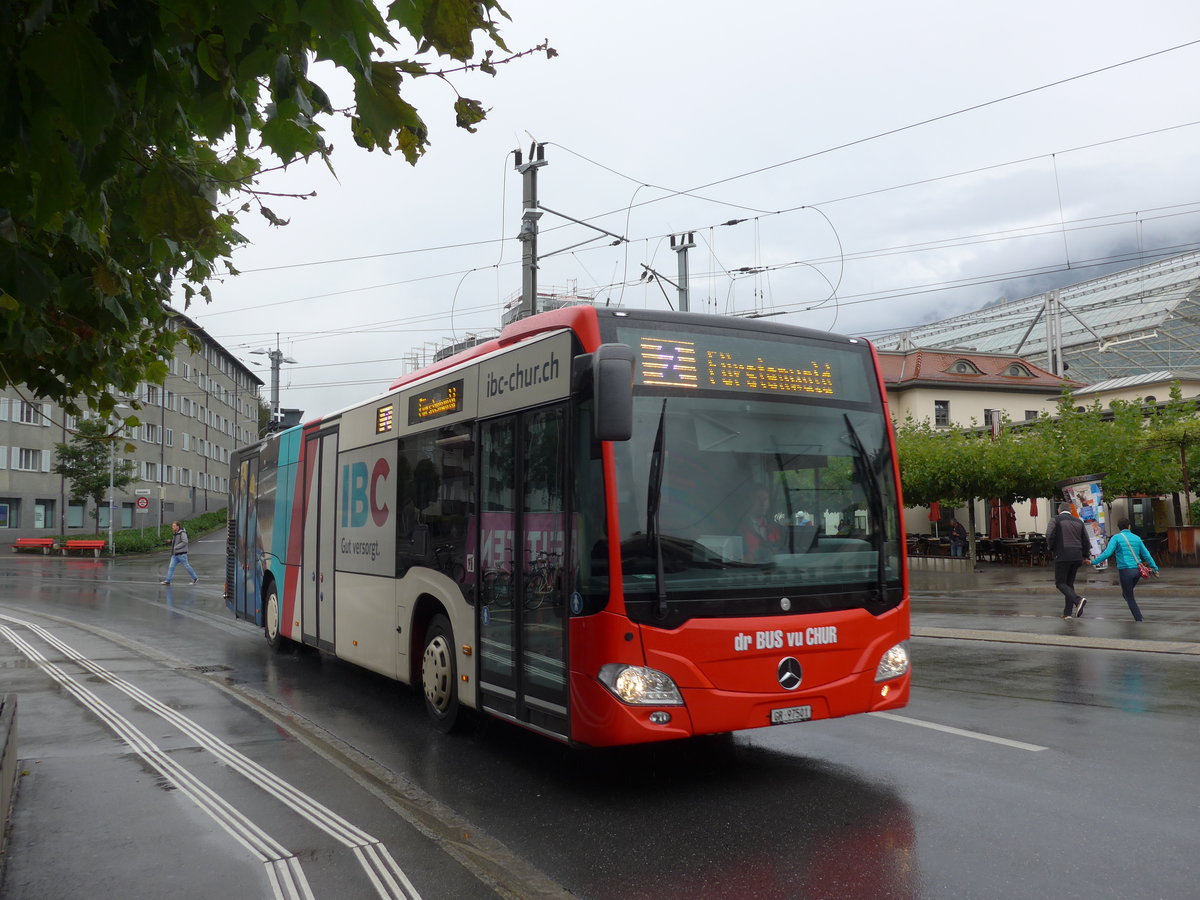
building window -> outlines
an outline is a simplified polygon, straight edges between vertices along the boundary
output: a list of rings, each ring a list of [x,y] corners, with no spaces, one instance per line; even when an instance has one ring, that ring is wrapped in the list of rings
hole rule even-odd
[[[68,529],[77,528],[83,528],[85,519],[85,506],[81,503],[70,502],[68,506],[67,515],[67,525]]]
[[[40,471],[42,466],[42,452],[40,449],[18,448],[19,452],[16,462],[15,468],[22,471]]]
[[[1036,420],[1039,416],[1039,410],[1025,410],[1024,415],[1025,420]]]
[[[35,501],[34,506],[34,520],[33,527],[36,529],[54,528],[54,515],[55,501],[40,499]]]
[[[976,375],[981,374],[980,370],[971,362],[964,359],[960,359],[953,363],[950,367],[948,371],[954,374],[965,374]]]
[[[1025,367],[1018,363],[1012,363],[1004,370],[1003,375],[1011,377],[1018,377],[1033,378],[1032,373]]]
[[[0,528],[11,528],[16,527],[15,505],[12,505],[8,502],[0,502]]]
[[[948,400],[934,400],[934,422],[935,426],[950,426],[950,405]]]
[[[37,403],[28,403],[21,400],[19,411],[19,422],[26,424],[41,424],[43,420],[43,404]]]

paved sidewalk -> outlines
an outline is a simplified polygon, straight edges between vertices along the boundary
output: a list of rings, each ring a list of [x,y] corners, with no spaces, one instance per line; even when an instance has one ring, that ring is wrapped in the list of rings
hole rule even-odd
[[[953,573],[915,569],[910,571],[913,634],[918,637],[986,640],[1066,646],[1200,655],[1200,568],[1162,567],[1160,576],[1141,580],[1135,591],[1145,622],[1135,623],[1123,599],[1114,567],[1099,572],[1086,564],[1077,575],[1076,589],[1089,600],[1081,619],[1062,620],[1062,596],[1053,586],[1053,567],[1017,567],[984,562],[972,573]]]

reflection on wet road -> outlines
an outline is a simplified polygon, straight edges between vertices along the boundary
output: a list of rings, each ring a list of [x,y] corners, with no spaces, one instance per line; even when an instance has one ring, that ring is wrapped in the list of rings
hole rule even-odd
[[[605,750],[571,749],[492,720],[459,737],[438,736],[427,725],[419,694],[333,659],[308,652],[271,655],[258,631],[230,620],[215,592],[157,586],[152,567],[16,567],[0,564],[4,613],[79,621],[99,639],[140,653],[121,662],[136,672],[154,665],[206,672],[226,690],[174,689],[172,708],[181,709],[261,764],[287,758],[293,783],[339,809],[368,809],[346,786],[331,788],[327,767],[313,761],[309,745],[346,760],[341,767],[377,795],[405,799],[372,811],[364,825],[418,869],[413,881],[425,897],[557,895],[596,898],[728,897],[928,897],[1129,896],[1191,897],[1196,841],[1195,771],[1200,770],[1200,660],[1193,656],[1033,643],[914,638],[914,700],[899,714],[793,725],[683,743]],[[1043,598],[979,599],[928,600],[928,626],[1007,627],[1034,641],[1060,634],[1037,613]],[[327,896],[334,865],[324,853],[303,860],[317,896]],[[257,712],[230,704],[230,689],[279,712],[266,727]],[[1073,624],[1099,641],[1125,624],[1100,618]],[[421,822],[429,839],[402,838],[395,825],[402,814]],[[458,841],[475,865],[458,877],[446,863]],[[52,761],[58,724],[38,733],[38,751]],[[1187,610],[1158,599],[1158,612],[1186,620]],[[32,671],[23,671],[21,684],[34,687]]]

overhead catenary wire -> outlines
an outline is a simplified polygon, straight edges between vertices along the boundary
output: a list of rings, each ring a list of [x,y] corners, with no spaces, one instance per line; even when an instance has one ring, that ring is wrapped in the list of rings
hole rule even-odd
[[[693,192],[772,169],[809,159],[816,155],[827,153],[868,140],[872,140],[922,125],[967,112],[1000,102],[1080,78],[1106,71],[1125,65],[1193,45],[1198,41],[1191,41],[1177,46],[1097,69],[1025,91],[1020,92],[950,113],[913,123],[898,129],[894,129],[834,147],[827,148],[814,154],[809,154],[761,168],[731,176],[690,190],[690,193],[685,191],[673,192],[677,197],[686,194],[695,196]],[[732,208],[739,208],[758,213],[762,216],[773,215],[781,215],[790,212],[808,209],[814,209],[819,205],[824,206],[847,199],[851,197],[856,198],[928,183],[934,181],[958,177],[968,174],[972,174],[1006,165],[1014,165],[1034,159],[1043,158],[1050,154],[1042,154],[1041,157],[1027,157],[1022,160],[1017,160],[982,168],[973,169],[963,173],[955,173],[922,180],[918,182],[910,182],[903,185],[895,185],[879,189],[838,198],[810,203],[784,210],[757,210],[751,207],[747,207],[702,197],[696,198],[708,202],[721,203]],[[442,273],[378,285],[369,286],[290,300],[279,301],[254,308],[259,309],[267,305],[278,305],[301,302],[310,299],[322,299],[326,297],[343,295],[391,287],[421,281],[430,281],[440,278],[457,276],[461,279],[471,272],[476,272],[490,267],[476,267],[468,269],[459,269],[453,272]],[[386,253],[327,261],[311,261],[296,265],[316,265],[337,262],[351,262],[393,255],[432,252],[488,244],[494,241],[475,241],[455,244],[437,248],[421,248],[423,249],[393,251]],[[880,257],[905,252],[903,248],[898,247],[880,248],[875,257],[866,252],[858,251],[852,254],[845,254],[843,249],[839,248],[843,255],[840,261],[843,263],[852,259],[856,261]],[[1199,123],[1192,122],[1166,128],[1113,139],[1057,152],[1066,153],[1078,149],[1085,149],[1121,140],[1130,140],[1138,136],[1161,133],[1173,129],[1188,127]],[[369,325],[364,324],[359,326],[349,326],[332,332],[328,331],[310,335],[304,335],[305,340],[319,340],[326,336],[355,334],[369,330],[378,331]],[[893,299],[902,296],[913,296],[912,287],[902,289],[905,293],[887,292],[882,294],[877,292],[869,298],[863,298],[859,295],[850,295],[851,299],[857,303],[868,302],[872,299],[883,301]],[[806,266],[813,267],[824,264],[830,260],[820,261],[810,259],[806,260],[798,260],[785,264],[773,264],[759,271],[766,273],[780,269],[786,266]],[[951,282],[945,282],[919,289],[921,291],[954,289],[972,283],[968,281],[956,280]],[[794,311],[801,305],[805,303],[828,303],[838,290],[834,288],[830,296],[822,300],[789,300],[785,305]],[[621,210],[628,216],[634,208],[668,199],[667,197],[649,199],[641,203],[635,203],[636,193],[635,198],[631,199],[630,203]],[[598,294],[605,290],[636,283],[628,278],[624,278],[619,281],[615,280],[608,286],[597,286],[587,290],[593,290]],[[988,283],[995,280],[1002,280],[1007,277],[1019,277],[1032,270],[1022,270],[1006,275],[1002,275],[975,281],[975,283]],[[932,249],[943,248],[956,245],[953,238],[948,238],[938,242],[924,242]],[[499,266],[502,262],[504,257],[504,242],[513,238],[499,238],[500,248],[499,259],[495,267],[499,276]],[[720,277],[727,277],[732,278],[731,271],[727,267],[720,273],[714,268],[709,275],[710,279]],[[995,238],[996,240],[1013,239],[1030,236],[1038,236],[1018,233],[1009,238]],[[256,270],[247,270],[248,272],[259,271],[276,271],[289,266],[281,266],[268,269]],[[1039,274],[1054,270],[1044,267],[1033,271]],[[1115,227],[1123,223],[1113,223],[1112,225],[1102,224],[1093,227]],[[591,252],[584,250],[578,254],[572,253],[573,258],[582,259],[582,253]],[[1140,228],[1144,220],[1139,217],[1134,220],[1136,225]],[[1193,211],[1176,213],[1179,215],[1193,215]],[[418,331],[423,329],[397,329],[407,332]],[[470,310],[486,311],[482,308],[471,306]],[[222,312],[212,312],[205,315],[222,315]],[[977,244],[986,242],[976,239]],[[838,280],[839,285],[842,279],[840,274]],[[579,154],[586,161],[592,162]],[[622,174],[610,169],[615,174]],[[657,188],[661,190],[669,190],[665,188]],[[786,314],[786,309],[780,309]],[[425,329],[431,332],[435,329]],[[656,187],[651,184],[647,187]],[[647,237],[647,241],[653,238]],[[756,221],[755,227],[759,226]],[[1062,217],[1060,212],[1060,221]]]

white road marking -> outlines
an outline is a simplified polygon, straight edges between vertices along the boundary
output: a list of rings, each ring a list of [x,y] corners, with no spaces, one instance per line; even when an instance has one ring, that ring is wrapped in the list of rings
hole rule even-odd
[[[0,618],[29,628],[73,661],[115,687],[189,736],[228,766],[285,804],[311,823],[350,849],[383,900],[420,900],[420,895],[384,845],[331,810],[247,757],[189,718],[167,706],[134,685],[120,678],[84,656],[41,626],[1,614]],[[0,626],[6,633],[11,630]]]
[[[313,900],[313,895],[296,857],[176,762],[135,726],[6,626],[0,624],[0,633],[116,733],[128,746],[266,866],[268,879],[277,900]]]
[[[1033,752],[1043,751],[1050,748],[1042,746],[958,728],[925,721],[886,712],[875,712],[870,715],[973,739],[984,741]]]

